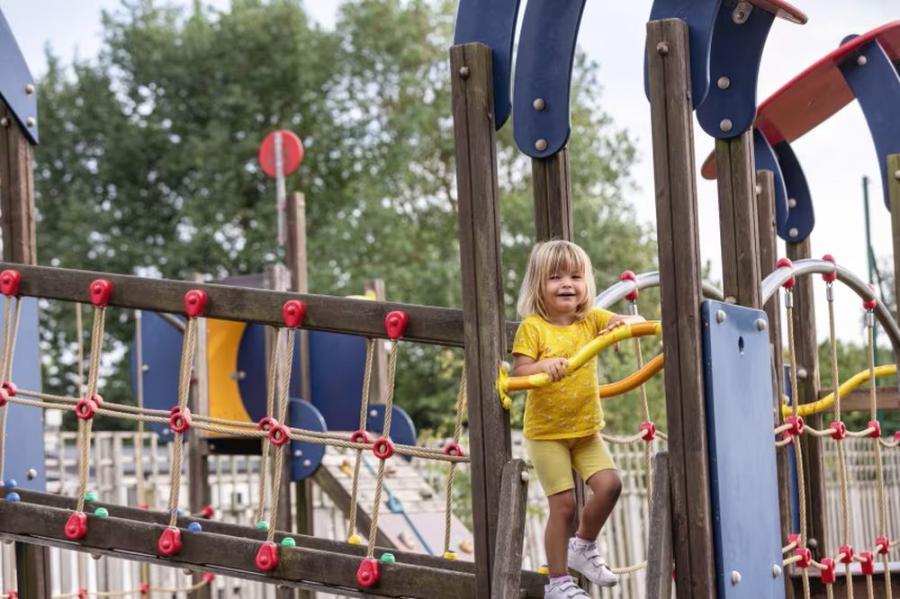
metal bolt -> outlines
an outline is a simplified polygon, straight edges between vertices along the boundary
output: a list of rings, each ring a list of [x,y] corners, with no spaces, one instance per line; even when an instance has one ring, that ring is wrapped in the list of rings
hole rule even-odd
[[[778,577],[782,574],[782,567],[776,564],[773,564],[772,569],[772,574],[773,578],[777,578]]]
[[[304,460],[303,459],[302,465],[306,468],[310,467],[311,465],[311,461],[308,459]]]
[[[535,149],[542,152],[546,150],[548,145],[546,140],[542,138],[537,140],[534,145]]]
[[[185,575],[191,575],[193,574],[192,570],[188,568],[185,568],[182,570]]]
[[[730,77],[724,76],[720,76],[717,82],[719,89],[724,90],[729,89],[731,85]]]
[[[812,537],[810,537],[807,542],[807,546],[812,549],[816,549],[818,546],[818,542],[816,538]]]
[[[742,578],[740,572],[735,570],[734,569],[731,573],[731,579],[732,585],[736,585],[740,583]]]
[[[797,371],[797,375],[798,379],[804,380],[806,379],[808,375],[808,371],[804,368],[800,367]]]
[[[501,363],[501,367],[503,370],[508,372],[511,368],[511,364],[507,361],[502,361]]]
[[[898,171],[895,171],[894,176],[896,180],[900,181],[900,170],[896,170]]]
[[[789,231],[789,236],[793,238],[798,237],[799,233],[798,229],[796,228],[791,228]]]
[[[378,415],[378,411],[374,409],[371,409],[369,413],[370,417],[377,417]]]
[[[755,191],[756,195],[758,195],[762,193],[762,187],[760,184],[756,184],[755,187]]]
[[[145,372],[151,371],[150,370],[150,365],[146,364],[145,363],[142,367],[142,371]]]
[[[733,128],[733,122],[729,119],[725,118],[720,123],[720,129],[724,132],[730,132]]]
[[[26,473],[26,478],[29,480],[33,480],[38,477],[37,476],[38,474],[35,468],[29,468]]]
[[[716,320],[718,323],[722,323],[726,320],[727,316],[724,310],[718,310],[716,313]]]
[[[35,88],[33,84],[30,83],[25,85],[25,91],[27,95],[31,95],[35,92]]]
[[[761,318],[756,320],[756,326],[758,331],[765,331],[767,328],[767,324],[765,320]]]
[[[9,121],[8,119],[4,117],[5,118],[0,118],[0,126],[4,127],[8,127],[9,125]]]
[[[543,111],[545,108],[546,104],[544,99],[542,98],[536,98],[533,102],[533,106],[534,110],[539,111]]]
[[[298,449],[294,451],[294,456],[297,457],[301,457],[303,454],[302,450]]]
[[[529,482],[530,478],[529,472],[526,470],[522,472],[520,476],[521,480],[521,481],[525,483]]]
[[[26,120],[26,125],[29,127],[33,127],[36,125],[36,121],[34,117],[28,117]]]
[[[797,200],[794,198],[789,198],[788,200],[788,204],[789,208],[795,208],[797,205]]]
[[[857,57],[857,61],[856,61],[858,66],[865,66],[867,63],[867,57],[863,55],[861,55]]]
[[[659,42],[656,47],[658,54],[662,56],[666,56],[669,52],[669,48],[667,42]]]
[[[465,66],[464,66],[459,69],[459,75],[462,79],[466,79],[470,76],[470,71],[469,67]]]
[[[90,555],[92,559],[96,560],[100,560],[102,557],[102,555],[97,553],[91,553]]]
[[[742,0],[737,5],[732,14],[732,19],[735,24],[741,25],[747,22],[753,10],[753,5],[746,1]]]

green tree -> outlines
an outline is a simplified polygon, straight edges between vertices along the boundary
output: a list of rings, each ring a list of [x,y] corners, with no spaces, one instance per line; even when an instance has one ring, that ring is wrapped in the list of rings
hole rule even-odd
[[[352,0],[342,4],[334,31],[312,23],[299,0],[234,0],[229,8],[220,12],[197,2],[187,12],[164,2],[132,0],[104,16],[104,45],[97,60],[76,62],[70,70],[51,57],[47,77],[40,83],[43,144],[35,154],[39,255],[45,265],[178,278],[200,271],[214,278],[257,272],[280,257],[275,238],[274,183],[256,167],[257,145],[268,131],[283,126],[299,133],[308,151],[302,168],[288,183],[307,194],[310,290],[331,295],[358,293],[367,278],[384,278],[391,300],[443,306],[460,306],[454,158],[447,50],[451,42],[455,3],[444,0]],[[600,288],[614,282],[622,269],[650,269],[655,252],[650,233],[634,219],[626,196],[634,188],[627,171],[635,156],[631,141],[602,110],[596,65],[579,54],[573,86],[571,165],[577,241],[593,256]],[[420,427],[439,427],[451,421],[461,352],[419,345],[403,352],[399,369],[397,397]],[[509,126],[499,134],[505,288],[510,314],[534,232],[528,161],[513,147]],[[50,303],[44,315],[47,386],[73,393],[74,338],[71,307]],[[104,392],[117,401],[131,401],[127,369],[130,315],[119,311],[108,328]]]

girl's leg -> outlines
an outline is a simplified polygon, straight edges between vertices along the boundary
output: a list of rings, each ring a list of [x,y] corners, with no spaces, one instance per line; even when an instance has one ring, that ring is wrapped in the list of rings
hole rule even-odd
[[[549,572],[551,576],[557,576],[567,574],[567,562],[568,542],[576,507],[574,491],[570,489],[548,497],[549,511],[545,532],[545,549],[547,557]]]
[[[616,470],[610,469],[597,472],[586,481],[592,491],[592,495],[584,506],[576,536],[584,540],[593,541],[599,536],[600,531],[607,520],[615,505],[621,492],[622,484]]]

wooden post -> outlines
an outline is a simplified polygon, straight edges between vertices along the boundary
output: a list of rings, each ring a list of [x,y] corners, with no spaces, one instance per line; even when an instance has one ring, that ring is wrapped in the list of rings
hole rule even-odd
[[[716,154],[720,225],[720,240],[723,268],[723,290],[726,301],[753,308],[760,308],[760,290],[759,239],[755,173],[752,128],[736,138],[716,141]]]
[[[5,103],[0,98],[0,234],[3,246],[3,260],[13,262],[32,265],[37,263],[34,207],[33,156],[31,145],[18,126],[15,118]],[[39,546],[16,543],[15,551],[18,588],[22,597],[41,597],[51,595],[48,549]]]
[[[702,299],[692,121],[691,89],[687,25],[677,18],[648,22],[647,46],[658,230],[657,234],[662,307],[664,352],[666,357],[665,384],[669,430],[670,475],[672,499],[673,538],[681,540],[675,548],[677,596],[681,599],[715,596],[716,585],[709,486],[709,471],[702,369],[700,305]]]
[[[565,148],[552,157],[532,160],[534,211],[537,240],[561,239],[573,240],[572,202],[567,149]]]
[[[671,599],[672,591],[672,564],[673,554],[671,509],[668,453],[661,451],[654,456],[652,469],[653,473],[649,528],[651,538],[648,551],[647,565],[646,594],[647,599]]]
[[[498,522],[501,471],[512,455],[508,415],[503,409],[495,392],[495,382],[499,365],[506,355],[506,342],[501,270],[500,237],[495,132],[494,127],[491,49],[484,45],[473,43],[452,47],[450,52],[452,97],[456,151],[459,233],[461,261],[466,376],[471,454],[473,524],[475,551],[476,597],[486,599],[491,596],[491,577],[495,556],[496,531]]]
[[[757,208],[759,239],[759,270],[762,278],[774,270],[777,259],[777,245],[775,205],[774,172],[766,170],[757,171]],[[780,295],[776,293],[768,303],[763,306],[768,318],[772,361],[773,411],[773,423],[780,423],[780,411],[784,394],[784,370],[781,333],[781,306]],[[786,539],[792,531],[791,509],[790,470],[787,448],[776,449],[779,501],[779,510],[782,538]],[[793,587],[788,577],[784,577],[787,596],[793,597]]]
[[[378,341],[374,355],[373,362],[372,380],[370,389],[372,401],[382,403],[385,401],[389,392],[388,369],[388,355],[382,342]],[[386,295],[384,279],[373,279],[365,283],[365,288],[366,292],[373,292],[377,301],[385,301]]]
[[[211,491],[209,483],[209,435],[195,433],[187,436],[188,448],[189,506],[191,513],[195,514],[201,511],[204,506],[211,503]],[[209,395],[207,347],[208,337],[207,319],[201,317],[198,321],[197,340],[198,349],[194,365],[197,382],[191,386],[189,399],[191,410],[203,415],[209,415],[208,400]],[[192,599],[211,599],[213,589],[208,585],[189,593]],[[202,573],[194,573],[192,579],[195,584],[202,581]],[[203,281],[203,276],[196,276],[194,280]]]
[[[794,289],[793,323],[795,339],[799,403],[803,404],[818,401],[820,382],[813,280],[811,276],[797,278]],[[824,556],[827,546],[825,474],[820,439],[811,435],[803,435],[802,444],[804,472],[807,489],[806,502],[808,545],[818,560]],[[811,257],[810,238],[797,243],[786,243],[787,257],[793,261]],[[822,428],[822,414],[806,417],[807,424],[818,429]]]
[[[500,501],[501,505],[500,520],[497,527],[497,537],[496,541],[497,553],[492,580],[492,597],[499,599],[519,599],[522,570],[522,555],[524,540],[524,531],[527,502],[528,474],[524,461],[514,458],[504,467],[501,478],[501,492]]]

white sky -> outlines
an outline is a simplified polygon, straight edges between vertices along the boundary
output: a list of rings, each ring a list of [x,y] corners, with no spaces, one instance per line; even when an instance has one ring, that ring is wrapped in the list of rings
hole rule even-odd
[[[817,225],[811,239],[814,257],[829,253],[865,280],[867,271],[861,186],[862,175],[869,175],[874,250],[879,259],[891,257],[890,221],[884,202],[875,152],[861,111],[854,102],[829,122],[795,143],[794,148],[807,174],[816,211]],[[618,126],[627,128],[637,140],[639,160],[632,173],[640,188],[631,199],[639,221],[655,223],[650,139],[649,107],[643,94],[642,73],[644,30],[651,2],[609,2],[589,1],[582,23],[581,45],[601,65],[604,106]],[[758,95],[760,102],[794,75],[837,46],[847,34],[863,32],[900,16],[897,2],[889,0],[822,0],[798,2],[799,7],[809,12],[810,22],[802,27],[782,21],[775,22],[762,62]],[[67,62],[74,56],[93,57],[99,49],[100,11],[116,9],[119,0],[0,0],[0,6],[21,46],[34,75],[39,76],[45,71],[44,48],[47,44]],[[714,275],[719,278],[718,218],[715,183],[698,177],[702,257],[712,262]],[[858,303],[848,291],[837,294],[840,338],[861,340]],[[325,26],[332,26],[338,0],[307,0],[306,7]],[[697,127],[694,134],[698,165],[712,148],[712,140]],[[825,330],[824,299],[819,302],[818,328],[821,336]],[[222,7],[229,5],[227,0],[215,0],[209,3]],[[179,0],[190,6],[190,0]]]

